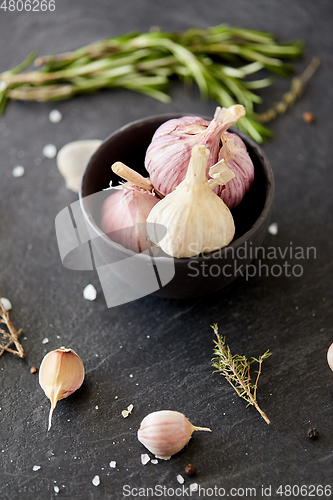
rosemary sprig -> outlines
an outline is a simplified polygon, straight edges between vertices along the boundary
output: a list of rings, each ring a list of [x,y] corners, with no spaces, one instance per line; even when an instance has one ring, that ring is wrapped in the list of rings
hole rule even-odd
[[[2,339],[0,339],[0,356],[6,351],[17,355],[22,358],[25,356],[24,350],[17,337],[24,331],[22,329],[16,330],[14,326],[9,317],[9,312],[5,308],[0,299],[0,324],[6,324],[8,331],[0,329],[0,333],[2,334]],[[11,344],[15,344],[16,350],[10,348]]]
[[[251,362],[244,356],[237,355],[232,355],[229,347],[225,342],[225,337],[220,336],[218,332],[218,325],[214,324],[212,327],[218,340],[214,340],[215,346],[214,353],[216,357],[212,359],[212,366],[216,369],[214,373],[217,372],[221,373],[231,385],[234,389],[238,396],[244,399],[248,402],[248,406],[253,405],[264,419],[268,425],[271,423],[266,414],[262,411],[257,402],[257,388],[263,360],[268,358],[272,353],[268,350],[258,358],[254,358],[253,356]],[[258,363],[259,367],[257,372],[257,376],[254,385],[252,382],[250,372],[250,367],[254,362]]]
[[[254,105],[262,100],[256,90],[271,85],[273,81],[270,77],[250,78],[262,69],[288,77],[293,67],[283,59],[296,59],[303,53],[303,43],[300,41],[278,44],[271,34],[227,26],[225,24],[205,29],[191,29],[183,32],[173,33],[161,32],[157,30],[147,33],[132,33],[96,42],[72,52],[36,58],[35,64],[39,69],[27,72],[22,71],[31,58],[12,70],[0,74],[0,113],[4,110],[7,99],[46,101],[68,99],[79,93],[96,91],[102,88],[126,88],[140,92],[166,103],[170,100],[167,90],[172,77],[176,76],[188,83],[196,83],[202,96],[216,101],[221,105],[226,107],[240,102],[246,107],[247,115],[239,121],[238,126],[260,143],[272,133],[262,124],[262,115],[254,114]]]

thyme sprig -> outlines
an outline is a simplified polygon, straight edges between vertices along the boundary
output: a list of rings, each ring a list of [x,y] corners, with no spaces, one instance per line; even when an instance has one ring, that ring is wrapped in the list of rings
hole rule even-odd
[[[164,32],[157,30],[146,33],[132,33],[99,41],[76,50],[62,54],[39,57],[35,60],[35,66],[40,68],[34,71],[21,72],[31,61],[30,57],[18,67],[0,74],[0,113],[4,110],[8,99],[44,101],[68,99],[77,94],[91,92],[104,88],[125,88],[145,94],[166,103],[171,100],[167,92],[171,79],[175,76],[187,83],[196,83],[202,97],[210,98],[225,107],[239,103],[245,106],[247,115],[238,122],[238,127],[260,142],[272,134],[262,123],[260,115],[254,114],[254,105],[262,100],[256,91],[273,83],[272,77],[252,77],[262,69],[288,78],[293,68],[284,60],[298,59],[303,51],[303,44],[300,40],[284,43],[277,43],[272,34],[222,25],[205,29],[192,29],[182,32]]]
[[[213,372],[218,372],[222,374],[234,389],[238,396],[244,399],[248,402],[248,406],[253,405],[268,424],[271,423],[266,414],[262,411],[257,402],[257,389],[259,378],[261,374],[262,364],[263,360],[268,358],[272,353],[268,350],[258,358],[252,357],[251,362],[244,356],[237,355],[232,355],[229,346],[226,345],[225,338],[218,334],[218,325],[215,324],[211,326],[218,340],[214,340],[215,346],[214,352],[215,356],[212,360],[213,361],[212,366],[217,369]],[[254,385],[251,379],[250,370],[251,365],[256,362],[259,366],[256,379]]]
[[[9,313],[3,305],[0,299],[0,324],[4,324],[7,326],[8,332],[0,328],[0,332],[2,335],[2,339],[0,339],[0,356],[6,351],[17,355],[22,358],[25,356],[24,350],[17,337],[24,331],[22,329],[16,330],[14,326],[9,317]],[[10,347],[13,344],[15,344],[16,350],[15,350]]]

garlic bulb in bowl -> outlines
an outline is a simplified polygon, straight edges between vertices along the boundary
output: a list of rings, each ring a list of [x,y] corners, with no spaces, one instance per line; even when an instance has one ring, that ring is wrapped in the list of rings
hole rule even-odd
[[[149,241],[146,226],[146,220],[151,210],[159,200],[154,191],[149,179],[147,179],[121,162],[117,162],[112,165],[112,171],[122,178],[129,181],[114,188],[118,191],[112,194],[103,202],[100,213],[101,217],[101,228],[104,233],[109,235],[110,239],[135,252],[140,253],[152,247]]]
[[[217,185],[226,183],[235,176],[223,161],[211,168],[210,172],[213,178],[209,181],[206,176],[206,168],[209,155],[209,150],[203,145],[198,145],[193,148],[190,162],[187,170],[186,177],[173,192],[169,194],[154,207],[149,214],[147,219],[149,235],[152,241],[159,245],[166,254],[176,258],[191,257],[203,253],[210,253],[229,244],[232,240],[235,232],[235,225],[230,211],[221,199],[211,190]],[[159,231],[154,229],[154,224],[158,224],[167,228],[166,236],[160,242]]]
[[[124,183],[118,191],[110,195],[103,203],[101,209],[101,228],[103,232],[109,236],[111,240],[137,253],[141,253],[151,247],[148,237],[146,227],[146,220],[152,208],[158,203],[159,199],[154,193],[145,190],[131,183]]]
[[[210,123],[198,117],[187,117],[171,120],[157,129],[147,150],[145,160],[145,165],[150,177],[152,183],[156,189],[164,195],[171,193],[185,178],[191,155],[192,149],[198,145],[205,145],[209,150],[209,156],[207,160],[207,167],[206,174],[209,175],[209,168],[217,163],[220,147],[220,140],[221,136],[229,127],[237,122],[241,117],[245,115],[245,108],[241,105],[235,105],[228,108],[223,108],[217,107],[213,119]]]

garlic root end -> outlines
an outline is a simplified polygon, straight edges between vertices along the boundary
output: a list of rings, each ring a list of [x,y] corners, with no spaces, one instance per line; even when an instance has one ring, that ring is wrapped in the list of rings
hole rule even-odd
[[[208,428],[195,426],[192,425],[193,431],[205,431],[212,432],[212,430]]]
[[[52,419],[54,408],[55,410],[56,403],[53,405],[51,402],[51,408],[50,408],[48,424],[48,428],[47,430],[49,431],[51,427],[52,423]]]

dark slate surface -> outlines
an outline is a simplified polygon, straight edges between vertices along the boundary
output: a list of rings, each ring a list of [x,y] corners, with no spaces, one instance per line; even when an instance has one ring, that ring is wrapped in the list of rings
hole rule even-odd
[[[25,360],[7,353],[0,358],[0,500],[55,498],[54,485],[60,486],[59,498],[76,499],[123,498],[123,485],[134,487],[179,486],[176,477],[190,461],[199,470],[196,479],[185,479],[186,486],[195,481],[202,487],[255,488],[260,499],[262,485],[275,491],[280,485],[327,485],[332,483],[332,456],[333,375],[326,362],[326,350],[333,340],[332,325],[332,105],[332,0],[307,1],[235,0],[231,2],[209,1],[71,1],[57,0],[55,13],[0,13],[1,72],[18,63],[34,48],[41,54],[65,51],[107,36],[158,25],[165,30],[185,29],[197,25],[204,27],[222,22],[276,33],[280,40],[304,38],[307,49],[305,59],[296,65],[300,71],[314,54],[322,59],[322,67],[294,109],[271,125],[276,137],[264,146],[276,176],[276,197],[272,220],[279,223],[279,235],[266,237],[265,247],[315,246],[316,259],[298,261],[286,257],[291,264],[301,263],[304,270],[302,277],[269,277],[241,278],[215,296],[180,302],[149,297],[112,309],[107,310],[96,273],[66,271],[59,258],[54,227],[55,215],[77,197],[67,190],[54,161],[42,157],[42,148],[49,142],[59,147],[75,139],[104,138],[123,124],[148,115],[170,111],[212,114],[216,104],[201,101],[196,94],[188,94],[181,85],[173,87],[173,103],[166,105],[127,91],[105,92],[55,104],[11,103],[0,121],[1,146],[0,246],[1,250],[0,295],[11,299],[13,324],[25,328]],[[269,426],[235,394],[224,379],[211,371],[213,336],[209,325],[217,321],[233,351],[255,357],[269,348],[275,354],[264,363],[258,401],[273,423]],[[151,411],[165,408],[182,411],[194,424],[212,427],[212,434],[196,433],[189,446],[168,462],[142,467],[139,455],[145,451],[135,436],[142,418]],[[51,432],[46,432],[49,403],[29,367],[39,365],[45,353],[63,344],[75,348],[86,366],[86,379],[81,390],[56,406]],[[267,103],[273,103],[289,85],[279,80],[276,86],[263,92]],[[92,282],[100,293],[93,304],[83,300],[82,289]],[[48,112],[56,107],[63,113],[63,121],[55,125],[48,121]],[[302,111],[313,111],[317,120],[313,127],[302,122]],[[312,443],[306,436],[309,426],[318,427],[320,439]],[[21,163],[27,171],[21,179],[12,177],[12,167]],[[119,412],[132,402],[135,410],[127,420]],[[97,473],[102,482],[98,488],[90,483]],[[117,460],[117,470],[110,469],[109,461]],[[285,261],[280,257],[274,263],[282,265]],[[44,337],[50,338],[47,345],[41,344]],[[42,467],[34,473],[33,465]]]

